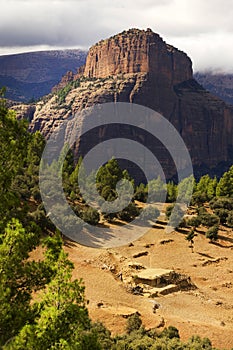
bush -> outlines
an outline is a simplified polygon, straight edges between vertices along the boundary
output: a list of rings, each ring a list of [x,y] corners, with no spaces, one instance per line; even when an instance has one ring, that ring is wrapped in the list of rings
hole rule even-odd
[[[89,207],[89,208],[83,211],[81,215],[82,219],[87,223],[91,225],[97,225],[100,219],[100,216],[97,210],[93,208]]]
[[[32,189],[32,195],[35,201],[39,201],[37,202],[41,201],[41,194],[39,188],[36,187]]]
[[[187,225],[187,220],[184,218],[183,217],[178,225],[178,228],[187,228],[188,224]]]
[[[168,206],[167,207],[165,213],[167,219],[169,219],[171,215],[172,211],[173,210],[175,205],[173,204]]]
[[[139,201],[142,202],[146,203],[148,196],[148,191],[147,186],[141,183],[136,189],[134,197],[134,199]]]
[[[114,342],[112,338],[111,337],[111,333],[101,322],[97,322],[92,325],[92,332],[94,332],[98,337],[98,341],[101,347],[101,350],[108,350],[113,348]]]
[[[201,225],[201,220],[200,216],[195,216],[191,218],[187,221],[187,225],[190,226],[197,227]]]
[[[170,225],[175,228],[176,228],[181,224],[179,223],[183,223],[182,219],[184,215],[184,212],[179,205],[169,205],[166,209],[166,216],[170,221]],[[171,216],[172,214],[172,218]]]
[[[148,182],[148,187],[149,199],[150,203],[161,202],[163,203],[165,201],[166,197],[167,189],[167,185],[162,181],[160,177],[157,178]]]
[[[166,328],[161,332],[160,337],[165,337],[169,339],[178,338],[178,339],[180,338],[178,329],[177,328],[173,326],[168,326],[170,327]]]
[[[122,220],[126,221],[130,221],[132,220],[140,214],[140,210],[136,205],[135,203],[130,203],[127,207],[117,214],[117,217]]]
[[[139,330],[142,325],[142,321],[138,313],[136,313],[132,315],[127,319],[126,330],[126,332],[129,334],[134,331],[135,331]]]
[[[221,208],[229,210],[233,210],[233,198],[230,198],[225,197],[221,198],[215,198],[211,200],[209,204],[211,209],[213,210],[219,208]]]
[[[217,240],[218,238],[218,234],[219,226],[217,225],[210,227],[206,233],[206,238],[210,239],[211,242]]]
[[[70,199],[73,201],[77,199],[78,197],[76,193],[72,190],[70,193]]]
[[[213,214],[211,214],[205,213],[207,214],[200,215],[201,223],[203,225],[209,227],[217,225],[219,225],[219,221],[220,221],[218,216]]]
[[[227,217],[227,221],[226,222],[229,227],[233,227],[233,210],[229,212]]]
[[[221,224],[225,224],[229,213],[229,210],[222,208],[218,208],[214,210],[214,212],[219,218]]]
[[[173,203],[176,201],[177,195],[177,186],[172,182],[168,182],[167,187],[167,195],[166,202]]]
[[[199,191],[197,192],[196,192],[193,194],[191,202],[192,202],[192,205],[199,205],[197,206],[201,205],[207,201],[208,199],[206,194]]]
[[[187,343],[187,348],[184,349],[191,350],[197,350],[202,349],[211,350],[215,350],[212,347],[210,340],[207,338],[205,338],[201,339],[200,336],[196,335],[190,338]]]
[[[150,220],[152,221],[156,221],[160,214],[160,212],[157,207],[153,206],[154,205],[150,205],[146,207],[145,207],[142,212],[141,215],[141,219],[146,221]]]
[[[107,201],[110,202],[114,201],[117,197],[117,195],[116,191],[109,186],[108,185],[104,187],[103,188],[101,192],[101,196]]]
[[[194,242],[194,237],[196,236],[195,232],[192,228],[191,232],[190,230],[186,236],[186,240],[190,242],[192,246]]]
[[[197,209],[198,216],[199,214],[200,216],[207,213],[207,211],[205,207],[204,206],[202,206],[198,208]]]

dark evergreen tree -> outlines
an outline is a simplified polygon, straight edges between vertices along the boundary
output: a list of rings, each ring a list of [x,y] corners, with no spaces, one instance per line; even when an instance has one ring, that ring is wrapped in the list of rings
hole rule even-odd
[[[216,191],[216,195],[222,197],[222,196],[227,197],[233,197],[233,166],[231,166],[231,167],[228,171],[224,173],[217,186]]]

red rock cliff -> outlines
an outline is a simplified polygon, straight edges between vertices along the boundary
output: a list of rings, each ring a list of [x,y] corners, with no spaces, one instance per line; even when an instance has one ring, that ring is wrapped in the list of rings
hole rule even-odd
[[[115,75],[133,73],[148,73],[156,78],[156,76],[163,77],[171,86],[187,80],[192,79],[192,62],[186,54],[171,46],[165,43],[158,34],[154,33],[149,29],[145,30],[132,29],[119,34],[109,39],[100,41],[99,43],[91,47],[88,54],[84,71],[84,76],[88,77],[103,78]]]

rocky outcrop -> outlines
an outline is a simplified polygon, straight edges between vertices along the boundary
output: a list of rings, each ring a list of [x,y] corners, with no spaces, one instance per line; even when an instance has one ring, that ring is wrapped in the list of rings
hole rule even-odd
[[[52,92],[55,93],[66,86],[68,83],[73,81],[74,79],[74,73],[72,71],[68,71],[62,78],[60,82],[55,86],[52,88]]]
[[[7,103],[7,104],[9,108],[15,111],[19,120],[21,119],[25,119],[29,122],[31,122],[34,116],[36,109],[36,105],[30,104],[31,105],[21,104],[20,103],[16,104],[12,101],[13,102]]]
[[[225,170],[227,166],[233,163],[233,109],[218,98],[213,96],[193,79],[191,61],[186,54],[167,44],[156,34],[149,30],[144,31],[133,29],[117,35],[107,40],[102,41],[91,48],[87,57],[86,64],[76,76],[68,75],[62,80],[69,83],[69,89],[61,89],[50,98],[38,103],[30,127],[32,131],[39,130],[47,137],[62,120],[85,108],[98,103],[113,102],[130,102],[149,107],[165,116],[176,128],[185,142],[190,152],[196,174],[200,175],[208,172],[212,174],[219,174]],[[172,177],[174,170],[174,166],[168,153],[153,139],[144,135],[146,146],[156,153],[160,162],[168,177]],[[93,134],[81,139],[78,148],[79,154],[84,154],[100,141],[113,137],[113,131],[107,126],[100,131],[95,130]],[[130,129],[122,131],[118,133],[126,138],[132,137],[133,131]]]

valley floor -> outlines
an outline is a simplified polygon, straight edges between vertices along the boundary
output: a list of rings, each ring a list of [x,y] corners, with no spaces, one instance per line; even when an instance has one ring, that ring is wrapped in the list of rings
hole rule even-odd
[[[166,233],[164,228],[151,228],[145,235],[131,245],[109,249],[98,249],[86,247],[65,239],[65,250],[75,265],[74,278],[83,278],[86,289],[85,294],[89,303],[88,307],[91,318],[102,322],[115,334],[125,332],[126,318],[137,311],[140,313],[144,324],[147,329],[156,327],[160,330],[165,326],[173,325],[179,329],[182,340],[186,340],[194,334],[209,338],[214,346],[223,349],[231,349],[233,345],[233,233],[231,229],[220,230],[220,238],[215,244],[209,243],[204,234],[200,233],[195,237],[194,252],[192,253],[184,234],[178,232]],[[129,282],[132,275],[128,267],[132,262],[148,268],[158,268],[174,270],[178,273],[188,275],[197,288],[193,290],[181,291],[154,298],[129,293]],[[42,254],[40,249],[33,253],[33,258],[40,258]],[[159,308],[153,313],[153,306],[155,302],[159,304]],[[133,258],[139,253],[144,253],[141,257]]]
[[[134,245],[105,250],[89,248],[67,241],[65,248],[75,265],[74,277],[83,278],[86,288],[86,296],[89,301],[89,311],[92,319],[102,321],[114,334],[124,332],[126,317],[137,310],[141,315],[146,328],[172,325],[178,328],[182,339],[184,340],[197,333],[202,337],[209,337],[215,347],[230,349],[233,345],[233,234],[231,230],[221,231],[217,244],[210,244],[204,235],[200,234],[195,238],[194,253],[192,253],[185,238],[184,234],[176,232],[167,234],[164,229],[151,228],[145,236],[133,243]],[[145,267],[156,268],[172,269],[179,273],[189,275],[198,289],[187,291],[181,291],[152,299],[132,294],[128,291],[123,277],[123,281],[116,277],[116,271],[122,271],[129,261],[134,261],[140,263]],[[153,301],[159,302],[160,308],[153,314]],[[149,255],[133,258],[135,254],[147,251]],[[161,244],[165,240],[169,243]]]

